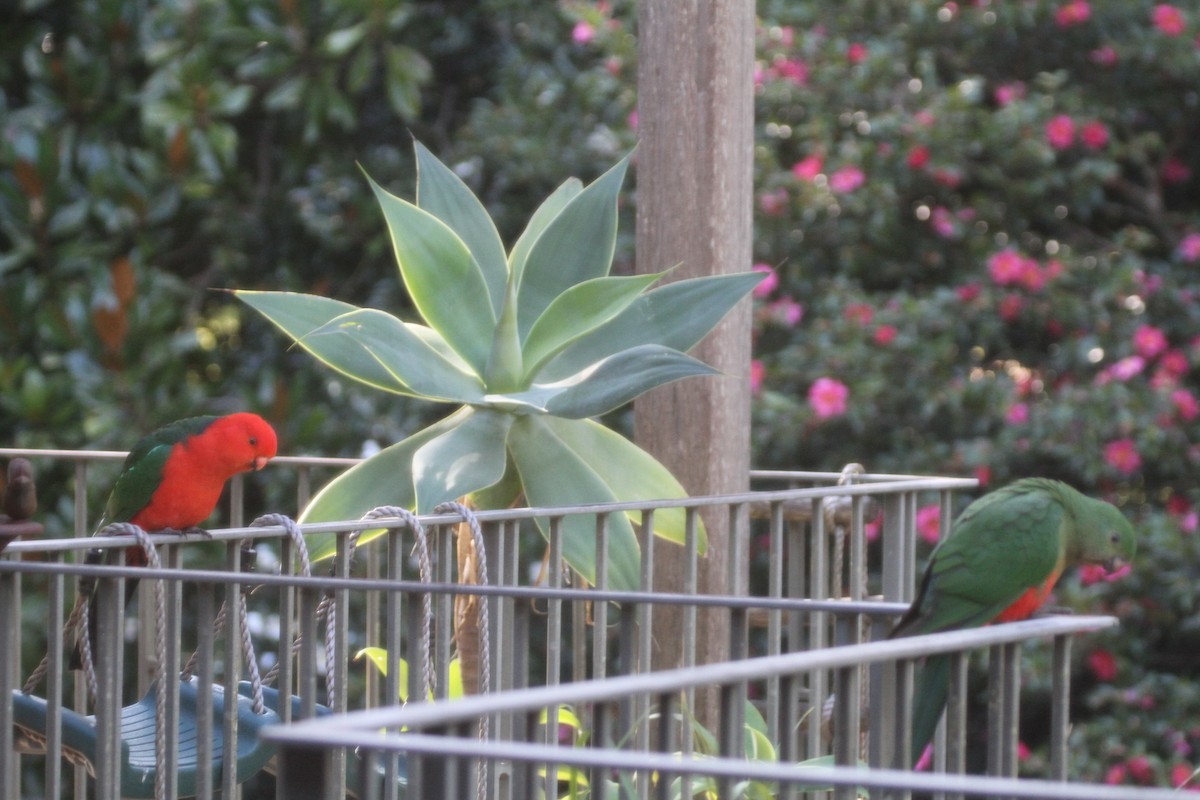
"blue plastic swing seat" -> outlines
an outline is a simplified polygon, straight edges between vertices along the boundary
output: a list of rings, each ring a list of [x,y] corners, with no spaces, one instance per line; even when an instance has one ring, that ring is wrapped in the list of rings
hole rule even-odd
[[[153,798],[156,768],[156,686],[152,685],[147,695],[135,704],[121,710],[121,796],[129,798]],[[282,721],[270,702],[264,715],[254,714],[250,698],[240,692],[237,701],[238,727],[236,769],[237,782],[242,783],[261,770],[275,754],[275,748],[260,739],[258,733],[261,728]],[[181,796],[195,795],[198,753],[197,729],[200,694],[195,677],[179,684],[178,790]],[[60,711],[63,748],[69,761],[86,764],[90,774],[94,774],[97,738],[94,718],[65,708]],[[14,721],[28,740],[43,741],[49,707],[44,699],[13,691]],[[205,698],[212,706],[212,777],[214,785],[219,785],[224,756],[223,717],[225,711],[224,688],[215,684]],[[278,693],[272,692],[274,701],[278,702]]]
[[[152,684],[146,697],[121,711],[121,797],[126,798],[153,798],[156,768],[156,686]],[[261,740],[258,734],[262,727],[283,722],[278,713],[280,698],[278,690],[263,686],[263,698],[266,712],[260,716],[252,711],[252,684],[245,681],[239,683],[236,777],[240,785],[264,768],[270,769],[276,747]],[[197,730],[199,693],[195,677],[180,683],[180,712],[177,783],[180,796],[193,796],[196,792],[198,751]],[[93,776],[96,753],[96,732],[94,716],[86,716],[65,708],[60,711],[64,755],[70,762],[84,764]],[[43,742],[49,705],[44,699],[14,690],[12,695],[14,720],[25,742]],[[224,707],[224,686],[213,685],[209,696],[212,707],[212,784],[219,785],[224,755],[223,723]],[[359,784],[360,760],[355,756],[347,759],[347,785],[353,794]],[[401,756],[396,782],[402,791],[407,785],[406,762]],[[301,712],[301,698],[291,695],[292,719],[298,718]],[[374,779],[378,787],[385,778],[382,765],[377,765]],[[316,703],[315,715],[324,716],[334,713],[327,707]]]

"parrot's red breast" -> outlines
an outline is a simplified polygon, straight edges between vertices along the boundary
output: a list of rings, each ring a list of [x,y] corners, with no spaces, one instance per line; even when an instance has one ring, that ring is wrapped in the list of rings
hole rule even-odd
[[[1034,614],[1043,605],[1056,583],[1062,572],[1061,566],[1041,584],[1025,591],[1017,600],[996,616],[993,622],[1009,622],[1025,620]]]

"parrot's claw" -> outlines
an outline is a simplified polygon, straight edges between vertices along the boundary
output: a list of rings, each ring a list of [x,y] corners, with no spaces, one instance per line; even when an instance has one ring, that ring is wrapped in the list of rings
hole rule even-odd
[[[200,536],[205,539],[212,540],[212,534],[208,531],[199,527],[193,526],[185,529],[165,529],[163,533],[172,533],[182,537],[186,537],[196,535]]]

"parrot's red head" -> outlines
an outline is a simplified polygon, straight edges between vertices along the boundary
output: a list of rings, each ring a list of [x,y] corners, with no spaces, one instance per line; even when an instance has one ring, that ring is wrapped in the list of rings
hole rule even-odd
[[[255,413],[239,412],[216,419],[205,433],[220,443],[219,456],[230,475],[245,471],[262,469],[277,452],[277,436],[271,425]]]

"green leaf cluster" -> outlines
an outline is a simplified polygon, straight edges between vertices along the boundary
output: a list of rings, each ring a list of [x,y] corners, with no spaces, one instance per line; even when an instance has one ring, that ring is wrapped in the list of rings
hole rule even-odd
[[[371,184],[386,221],[400,275],[420,321],[405,321],[382,310],[358,307],[319,295],[241,290],[235,294],[323,364],[353,380],[387,393],[460,406],[451,415],[390,447],[333,480],[314,499],[303,515],[308,521],[354,518],[375,506],[397,503],[427,514],[439,503],[466,495],[491,508],[523,501],[535,507],[682,498],[685,490],[664,467],[636,445],[592,419],[620,407],[653,387],[688,377],[714,375],[714,369],[685,354],[762,278],[752,273],[694,279],[655,286],[665,274],[611,275],[617,232],[617,199],[629,161],[627,156],[589,185],[568,179],[539,206],[509,252],[485,208],[463,181],[420,143],[415,144],[418,184],[414,203]],[[637,587],[639,550],[634,527],[638,513],[609,517],[609,575],[613,587]],[[596,578],[596,524],[584,515],[563,520],[564,557],[590,583]],[[683,509],[667,509],[654,515],[654,534],[682,544],[685,524]],[[332,553],[332,536],[310,542],[316,558]]]

